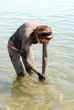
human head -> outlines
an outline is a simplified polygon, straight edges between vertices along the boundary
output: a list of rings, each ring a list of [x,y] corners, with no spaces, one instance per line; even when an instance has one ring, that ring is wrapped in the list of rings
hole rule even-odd
[[[52,33],[52,31],[50,27],[45,25],[40,25],[42,26],[38,26],[34,31],[34,35],[36,38],[38,42],[38,43],[42,43],[46,44],[50,42],[49,41],[53,38]]]

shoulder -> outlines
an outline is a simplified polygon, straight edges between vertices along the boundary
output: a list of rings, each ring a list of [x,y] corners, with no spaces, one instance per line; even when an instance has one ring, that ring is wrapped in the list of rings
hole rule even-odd
[[[30,21],[25,23],[26,29],[26,31],[32,31],[37,27],[38,27],[39,24],[38,23],[33,21]]]
[[[30,36],[31,32],[32,33],[35,28],[37,28],[39,24],[38,23],[33,21],[28,21],[30,22],[26,22],[25,25],[25,34],[26,36]]]
[[[27,21],[29,22],[26,22],[23,24],[18,28],[18,31],[21,37],[21,35],[24,36],[29,37],[30,35],[37,26],[38,26],[40,25],[36,22],[32,21]]]

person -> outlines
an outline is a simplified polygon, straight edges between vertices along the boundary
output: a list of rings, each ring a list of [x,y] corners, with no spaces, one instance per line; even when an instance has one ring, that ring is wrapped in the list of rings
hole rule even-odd
[[[52,35],[52,31],[50,27],[46,25],[39,24],[34,22],[27,22],[23,24],[22,24],[10,38],[9,37],[8,44],[8,50],[10,58],[12,62],[12,63],[17,75],[17,79],[20,78],[24,77],[26,74],[27,72],[30,76],[32,73],[36,73],[38,76],[40,81],[41,81],[45,80],[45,76],[47,72],[48,61],[48,57],[47,46],[49,42],[53,37]],[[42,51],[43,49],[42,60],[42,72],[40,75],[40,71],[39,73],[35,66],[34,59],[32,51],[32,44],[39,44],[37,43],[42,44],[43,48]]]

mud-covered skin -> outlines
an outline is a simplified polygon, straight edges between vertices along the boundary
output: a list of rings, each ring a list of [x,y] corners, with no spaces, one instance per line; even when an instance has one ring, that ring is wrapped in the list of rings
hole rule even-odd
[[[34,59],[32,51],[32,46],[30,45],[34,44],[39,43],[35,41],[37,40],[33,40],[33,36],[32,38],[31,35],[34,29],[38,26],[40,25],[35,23],[30,22],[28,23],[26,23],[20,26],[17,30],[10,38],[8,42],[9,43],[10,43],[16,47],[16,48],[20,49],[20,52],[16,52],[15,50],[9,48],[8,50],[9,54],[10,57],[13,65],[17,74],[17,75],[24,76],[28,71],[28,73],[30,72],[34,72],[39,73],[36,68],[35,66]],[[48,58],[47,52],[48,54],[47,50],[47,46],[46,44],[42,44],[43,48],[42,61],[42,74],[46,74],[47,66],[47,56]],[[41,79],[45,79],[46,78],[42,77],[39,76],[40,81]],[[22,62],[20,58],[20,56],[22,58]],[[23,66],[24,63],[24,68]],[[23,61],[23,65],[22,63]]]

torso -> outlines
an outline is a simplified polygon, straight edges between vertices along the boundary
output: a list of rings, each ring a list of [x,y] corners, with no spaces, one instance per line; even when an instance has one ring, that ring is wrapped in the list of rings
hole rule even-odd
[[[39,24],[32,22],[27,22],[29,23],[25,23],[19,27],[15,33],[10,37],[9,42],[11,42],[15,47],[19,49],[23,49],[27,44],[27,40],[30,36],[34,29],[38,26],[39,26]],[[29,43],[29,42],[28,41],[28,43]]]

